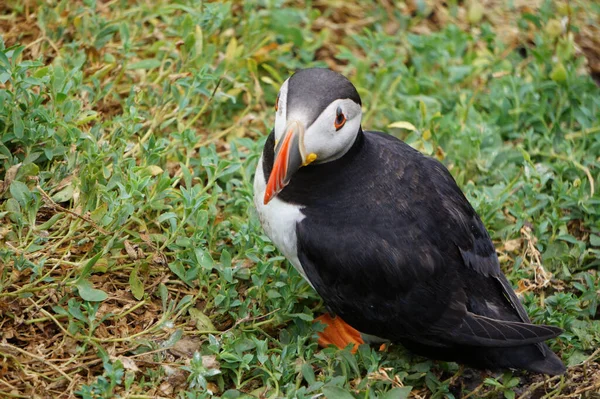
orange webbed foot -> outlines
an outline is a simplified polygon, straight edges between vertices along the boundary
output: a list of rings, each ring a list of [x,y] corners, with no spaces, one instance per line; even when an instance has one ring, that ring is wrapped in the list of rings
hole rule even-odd
[[[356,352],[359,345],[363,344],[364,342],[359,331],[358,331],[343,321],[340,317],[334,316],[333,317],[327,313],[315,319],[317,321],[326,325],[326,326],[323,332],[318,332],[318,344],[322,347],[333,345],[340,349],[346,348],[349,344],[353,344],[352,353]]]

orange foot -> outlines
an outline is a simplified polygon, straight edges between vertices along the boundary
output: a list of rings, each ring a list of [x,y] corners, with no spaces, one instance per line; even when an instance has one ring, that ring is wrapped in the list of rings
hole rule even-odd
[[[339,317],[336,316],[332,317],[327,313],[314,320],[326,325],[326,327],[323,332],[318,333],[319,338],[317,343],[322,347],[326,347],[329,345],[334,345],[340,349],[344,348],[350,344],[353,344],[352,353],[356,352],[359,345],[364,343],[360,333],[355,329],[346,323]]]

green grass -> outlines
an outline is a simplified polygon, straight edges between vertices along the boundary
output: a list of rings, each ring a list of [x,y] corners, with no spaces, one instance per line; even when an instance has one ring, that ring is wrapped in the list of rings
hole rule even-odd
[[[576,42],[597,28],[600,7],[592,1],[571,1],[570,21],[563,30],[557,20],[570,14],[566,4],[547,1],[533,8],[485,8],[454,1],[392,6],[361,5],[325,0],[306,8],[300,2],[262,1],[255,4],[155,0],[132,4],[126,1],[9,1],[0,9],[0,397],[67,397],[98,398],[311,397],[322,392],[329,398],[584,397],[600,390],[600,316],[597,305],[600,292],[600,90],[591,78]],[[498,250],[503,270],[520,293],[533,321],[561,326],[566,333],[549,343],[570,368],[566,376],[549,379],[517,372],[473,378],[456,364],[419,358],[394,345],[385,352],[363,345],[357,353],[317,348],[312,318],[325,310],[318,296],[278,252],[263,233],[252,205],[252,179],[265,137],[273,123],[273,107],[279,85],[297,68],[329,65],[350,77],[363,97],[365,128],[385,130],[445,162],[487,226]]]

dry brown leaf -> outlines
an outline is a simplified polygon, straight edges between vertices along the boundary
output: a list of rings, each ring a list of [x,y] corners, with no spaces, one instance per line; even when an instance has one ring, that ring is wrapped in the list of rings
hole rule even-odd
[[[174,390],[172,385],[167,381],[164,382],[159,385],[159,391],[163,394],[167,396],[171,396]]]
[[[504,249],[508,252],[512,252],[516,251],[521,248],[522,244],[522,238],[519,238],[515,239],[509,240],[504,243]]]
[[[187,357],[191,358],[195,352],[200,349],[201,341],[193,338],[183,337],[174,344],[173,347],[169,348],[169,352],[178,357]]]
[[[4,182],[0,182],[0,195],[7,191],[9,188],[12,182],[15,178],[22,164],[23,163],[19,163],[17,164],[12,166],[7,170],[5,174],[5,178]]]
[[[209,382],[208,381],[206,388],[207,390],[213,394],[219,393],[219,389],[217,385],[215,383]]]
[[[166,365],[161,366],[165,372],[167,376],[167,383],[173,387],[177,387],[186,383],[187,379],[187,372],[178,368],[173,367]]]
[[[206,356],[202,356],[202,366],[208,369],[219,369],[220,367],[220,363],[216,360],[216,356],[214,355],[204,355]]]
[[[520,231],[526,242],[526,246],[523,258],[528,259],[534,273],[535,288],[538,289],[543,288],[549,285],[551,280],[552,275],[550,272],[546,271],[541,262],[541,255],[535,245],[537,242],[537,238],[533,235],[531,229],[527,224],[521,228],[521,231]]]
[[[125,240],[124,242],[124,246],[127,253],[131,260],[137,260],[138,258],[138,254],[136,248],[128,241],[130,240]]]
[[[120,360],[126,370],[128,370],[136,372],[140,371],[134,360],[128,357],[122,356],[118,356],[117,359]]]

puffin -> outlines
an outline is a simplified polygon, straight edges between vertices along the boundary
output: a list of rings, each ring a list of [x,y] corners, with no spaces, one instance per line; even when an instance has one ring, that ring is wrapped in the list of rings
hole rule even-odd
[[[486,370],[517,369],[552,375],[564,374],[566,366],[544,341],[557,337],[563,330],[554,326],[532,324],[511,285],[503,273],[492,241],[483,223],[445,166],[436,159],[426,156],[392,135],[375,131],[364,131],[361,126],[362,102],[356,88],[345,76],[326,68],[311,68],[297,71],[283,83],[276,98],[274,127],[266,139],[254,178],[254,203],[263,229],[273,243],[322,298],[327,312],[316,319],[326,327],[317,337],[320,346],[335,345],[340,349],[365,343],[384,342],[399,343],[414,353],[437,360],[451,361]]]

